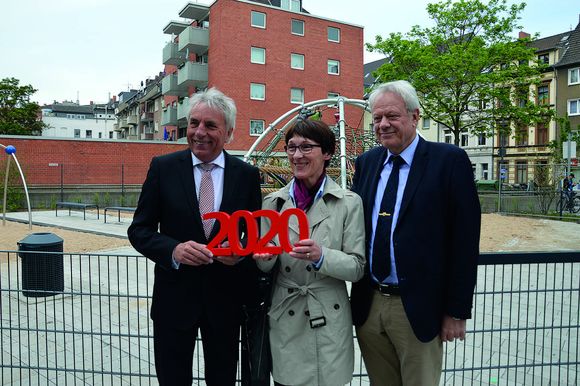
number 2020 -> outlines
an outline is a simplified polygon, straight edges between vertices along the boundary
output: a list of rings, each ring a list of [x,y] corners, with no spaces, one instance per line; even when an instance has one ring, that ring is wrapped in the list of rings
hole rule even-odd
[[[211,212],[203,215],[203,220],[214,219],[220,222],[220,227],[216,236],[208,243],[207,248],[211,250],[214,255],[219,256],[228,256],[234,254],[242,256],[254,253],[262,253],[279,254],[283,251],[290,252],[293,247],[290,242],[288,232],[289,221],[291,216],[295,216],[298,222],[299,230],[299,240],[309,238],[308,221],[306,215],[302,210],[295,208],[290,208],[280,213],[274,210],[268,209],[263,209],[252,212],[244,210],[240,210],[230,214],[223,212]],[[261,217],[266,217],[270,219],[271,227],[262,237],[259,236],[258,227],[256,219]],[[245,247],[241,245],[239,237],[239,223],[242,218],[245,222],[247,230],[247,242]],[[267,245],[277,234],[279,236],[280,246]],[[229,247],[219,247],[226,239],[229,240]]]

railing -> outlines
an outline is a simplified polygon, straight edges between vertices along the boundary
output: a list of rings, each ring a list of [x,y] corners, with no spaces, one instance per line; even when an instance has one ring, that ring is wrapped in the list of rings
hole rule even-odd
[[[30,275],[30,268],[24,273],[22,264],[34,264],[35,255],[22,252],[0,251],[0,290],[1,296],[0,355],[2,384],[42,384],[75,385],[83,382],[93,385],[125,384],[142,385],[156,384],[153,359],[152,328],[149,315],[153,277],[153,263],[141,256],[96,255],[92,254],[63,254],[64,292],[48,297],[38,288],[23,288],[22,275]],[[460,385],[518,384],[527,385],[577,385],[579,374],[579,332],[580,252],[554,252],[550,253],[525,253],[485,254],[481,256],[474,305],[474,318],[468,322],[468,336],[466,341],[446,345],[442,385]],[[369,384],[357,350],[354,385]],[[200,343],[196,348],[194,378],[203,381],[203,358]],[[42,276],[41,270],[32,273]],[[47,288],[49,294],[55,288]],[[27,283],[35,282],[28,277]]]

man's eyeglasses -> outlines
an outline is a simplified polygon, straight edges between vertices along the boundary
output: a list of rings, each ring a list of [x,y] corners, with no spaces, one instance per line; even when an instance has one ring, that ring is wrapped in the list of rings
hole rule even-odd
[[[294,145],[292,145],[284,146],[285,151],[290,155],[295,154],[297,149],[299,149],[302,154],[307,154],[311,153],[314,147],[321,147],[321,145],[311,144],[302,144],[298,146]]]

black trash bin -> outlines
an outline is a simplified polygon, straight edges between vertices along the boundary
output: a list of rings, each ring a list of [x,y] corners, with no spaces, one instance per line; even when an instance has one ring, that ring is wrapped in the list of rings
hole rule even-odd
[[[64,291],[63,243],[63,239],[56,235],[51,233],[33,233],[18,242],[19,254],[22,260],[22,283],[23,295],[29,297],[43,297],[55,295]]]

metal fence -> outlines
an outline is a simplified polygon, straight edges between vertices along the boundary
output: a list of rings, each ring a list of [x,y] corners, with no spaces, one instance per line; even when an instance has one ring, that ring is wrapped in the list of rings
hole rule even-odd
[[[30,275],[22,269],[23,260],[35,257],[24,252],[0,251],[0,291],[1,296],[0,355],[2,385],[81,385],[155,385],[152,343],[152,326],[148,316],[153,280],[153,263],[141,256],[78,254],[62,254],[63,262],[64,289],[55,295],[43,296],[55,292],[53,288],[23,288],[23,275]],[[481,257],[474,305],[474,318],[468,322],[468,339],[464,342],[446,344],[442,385],[578,385],[579,367],[580,252],[549,253],[520,253],[486,254]],[[193,375],[199,384],[203,384],[203,364],[201,346],[197,344]],[[370,384],[357,350],[355,375],[352,385]],[[31,273],[42,276],[43,270]],[[27,278],[26,283],[36,282]]]

